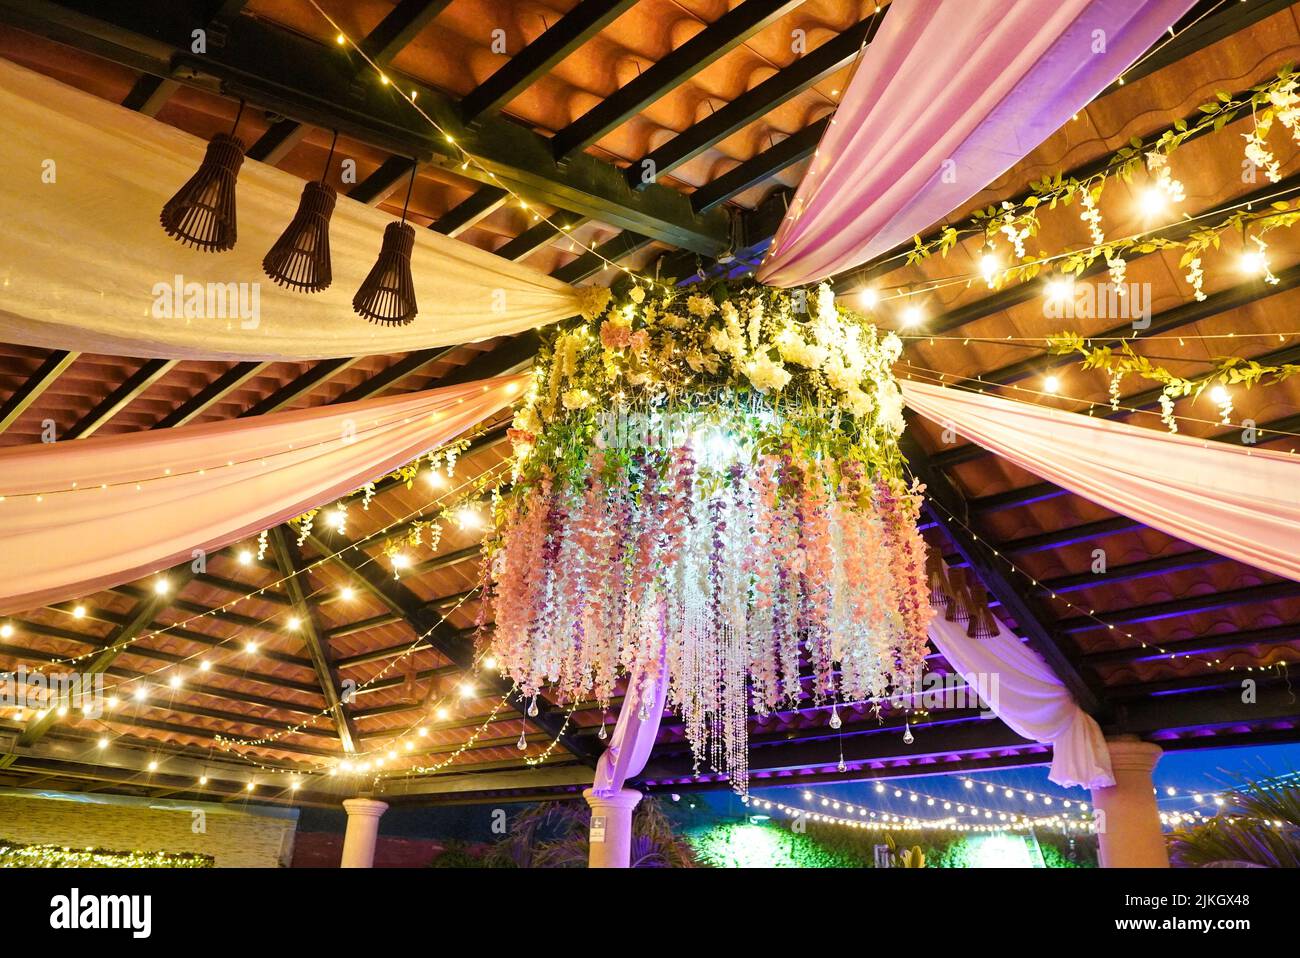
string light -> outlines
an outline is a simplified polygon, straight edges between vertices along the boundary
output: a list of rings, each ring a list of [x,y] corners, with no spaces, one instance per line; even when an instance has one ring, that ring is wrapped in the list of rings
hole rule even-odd
[[[453,135],[416,103],[417,97],[414,89],[407,93],[394,86],[394,91],[450,145],[456,148],[462,160],[461,169],[468,169],[471,165],[491,184],[507,193],[523,209],[528,210],[527,200],[503,180],[482,161],[457,143]],[[337,32],[336,41],[351,47],[375,73],[382,86],[390,86],[390,79],[361,44],[351,39],[315,0],[307,0],[312,8]],[[643,276],[602,254],[595,245],[589,245],[578,240],[570,241],[602,262],[606,268],[618,270],[639,284],[659,287],[671,293],[675,288],[656,279]],[[536,212],[534,219],[548,224],[558,233],[566,231],[567,227],[561,220]]]

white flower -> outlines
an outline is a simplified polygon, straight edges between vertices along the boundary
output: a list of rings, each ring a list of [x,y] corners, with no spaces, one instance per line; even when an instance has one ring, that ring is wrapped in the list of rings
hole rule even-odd
[[[904,431],[905,423],[903,416],[903,400],[901,392],[893,382],[881,383],[877,393],[877,410],[880,423],[891,433],[897,435]]]
[[[785,327],[777,337],[776,344],[781,356],[785,361],[795,363],[810,369],[819,369],[825,362],[829,354],[827,349],[821,346],[806,343],[798,332],[793,327]]]
[[[584,389],[571,389],[562,394],[562,402],[565,408],[571,410],[580,410],[588,407],[596,400],[591,393]]]
[[[768,357],[766,353],[758,353],[742,366],[742,370],[753,385],[761,392],[775,391],[779,392],[790,382],[791,375],[780,362],[775,362]]]

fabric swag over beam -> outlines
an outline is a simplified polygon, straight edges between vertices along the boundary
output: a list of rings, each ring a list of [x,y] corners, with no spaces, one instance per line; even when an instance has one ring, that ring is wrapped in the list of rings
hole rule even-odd
[[[202,253],[173,241],[159,228],[158,211],[199,166],[207,144],[175,128],[0,59],[0,133],[9,173],[0,183],[0,208],[6,212],[0,247],[5,283],[0,304],[0,336],[9,343],[141,358],[224,360],[304,360],[385,354],[472,342],[534,328],[578,313],[576,290],[539,272],[427,229],[417,229],[411,265],[420,312],[412,325],[399,328],[373,326],[353,312],[351,299],[370,269],[391,216],[341,195],[330,224],[334,282],[327,290],[309,294],[283,289],[266,278],[260,262],[294,216],[304,184],[300,178],[245,157],[237,179],[238,242],[230,252]]]
[[[1031,473],[1113,511],[1182,540],[1286,578],[1300,582],[1300,461],[1287,454],[1182,436],[969,391],[904,380],[899,383],[906,401],[913,409]]]
[[[876,36],[866,50],[757,275],[761,282],[784,287],[808,284],[849,269],[890,250],[945,217],[1018,162],[1092,100],[1192,5],[1193,0],[1019,0],[1012,4],[964,0],[894,0]]]
[[[0,615],[36,608],[128,582],[191,559],[195,550],[210,552],[330,502],[445,443],[510,404],[528,377],[512,376],[384,398],[162,430],[47,444],[33,444],[0,450]]]

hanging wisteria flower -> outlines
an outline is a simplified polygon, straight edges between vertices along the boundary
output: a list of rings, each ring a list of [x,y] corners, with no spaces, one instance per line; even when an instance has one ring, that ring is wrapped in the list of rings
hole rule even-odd
[[[545,338],[529,392],[508,433],[516,448],[515,483],[499,503],[485,567],[485,609],[493,609],[492,649],[501,669],[529,696],[551,685],[565,701],[588,697],[608,705],[619,674],[667,681],[670,703],[681,713],[697,765],[727,772],[740,792],[747,789],[747,715],[800,704],[862,701],[912,679],[923,666],[931,611],[925,544],[916,528],[921,497],[901,479],[902,397],[891,371],[902,342],[837,307],[828,286],[801,296],[759,287],[737,292],[724,288],[677,297],[655,291],[604,303],[601,312],[563,325]]]

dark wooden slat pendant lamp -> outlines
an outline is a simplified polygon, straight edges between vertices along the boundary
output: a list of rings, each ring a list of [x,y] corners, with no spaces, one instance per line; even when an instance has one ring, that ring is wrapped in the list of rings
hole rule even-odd
[[[405,220],[417,168],[413,165],[401,221],[386,227],[379,257],[354,297],[353,304],[354,311],[375,324],[396,326],[409,325],[418,314],[412,274],[411,261],[416,231]]]
[[[325,181],[338,137],[336,130],[320,181],[310,181],[305,184],[298,209],[290,223],[264,258],[262,265],[265,272],[277,284],[303,292],[320,292],[329,287],[332,281],[329,228],[336,201],[336,190]]]
[[[219,133],[209,142],[205,156],[198,170],[163,207],[160,217],[161,225],[167,234],[182,243],[206,252],[228,251],[234,247],[237,236],[235,189],[237,177],[244,157],[245,145],[235,134],[245,105],[242,100],[231,133]]]

